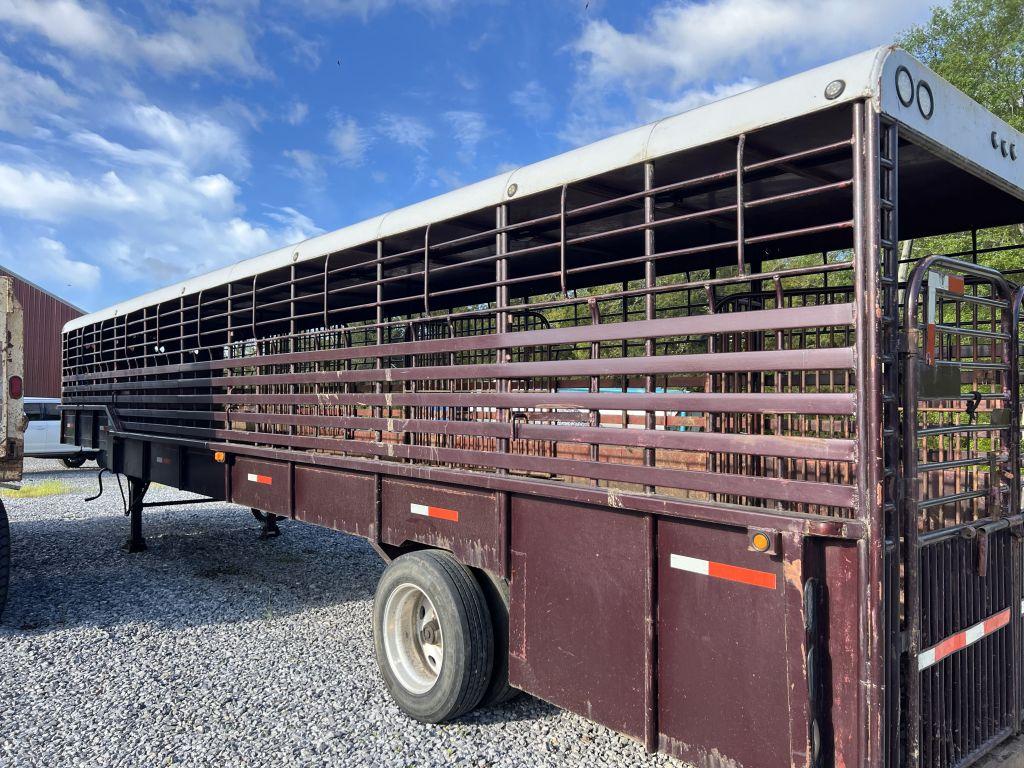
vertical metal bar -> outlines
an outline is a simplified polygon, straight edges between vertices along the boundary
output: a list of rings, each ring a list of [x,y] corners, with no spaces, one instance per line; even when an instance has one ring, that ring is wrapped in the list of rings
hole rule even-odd
[[[590,296],[587,301],[590,312],[591,324],[597,326],[600,322],[600,308],[598,298],[594,296]],[[589,448],[590,461],[596,462],[600,460],[600,448],[598,443],[591,442]],[[600,392],[600,376],[592,375],[589,380],[589,393],[596,393]],[[595,341],[590,343],[590,360],[597,360],[600,356],[600,342]],[[598,409],[590,409],[591,426],[600,426],[601,417]],[[600,480],[595,478],[593,482],[595,486],[600,486]]]
[[[744,157],[746,134],[740,134],[737,144],[736,161],[736,232],[738,275],[746,275],[745,250],[745,220],[744,171]]]
[[[1011,353],[1009,370],[1010,410],[1009,450],[1010,462],[1009,481],[1011,485],[1010,503],[1013,514],[1018,514],[1021,509],[1021,460],[1020,445],[1022,437],[1021,430],[1020,377],[1020,337],[1021,307],[1024,300],[1024,287],[1017,289],[1013,299],[1010,339],[1007,343]],[[1012,661],[1012,723],[1014,732],[1019,733],[1024,725],[1024,661],[1020,656],[1024,648],[1024,621],[1018,613],[1018,606],[1024,607],[1024,575],[1022,567],[1024,541],[1015,535],[1010,538],[1009,562],[1005,567],[1011,567],[1011,607],[1014,614],[1010,652]]]
[[[652,258],[655,253],[655,227],[649,227],[644,230],[644,253],[648,258],[644,263],[645,287],[646,291],[644,298],[646,320],[654,320],[656,315],[656,297],[651,290],[657,286],[656,261]],[[655,187],[655,166],[652,161],[644,164],[644,190],[648,192]],[[655,217],[654,195],[649,194],[644,197],[644,218],[646,224],[653,224]],[[644,465],[648,467],[656,466],[656,451],[652,448],[645,448],[643,452]],[[656,414],[652,411],[645,411],[645,430],[656,430]],[[644,342],[644,353],[647,358],[655,355],[655,339],[647,338]],[[645,392],[649,394],[655,391],[655,377],[647,374],[644,384]],[[644,490],[649,493],[654,492],[656,487],[648,485]]]
[[[428,224],[425,229],[424,237],[423,258],[423,298],[424,314],[428,316],[430,311],[429,298],[429,293],[430,289],[429,282],[429,273],[430,263],[429,259],[430,243],[430,236],[431,224]]]
[[[899,407],[900,345],[899,310],[899,235],[898,202],[899,198],[898,127],[894,122],[880,125],[878,144],[879,186],[879,236],[881,324],[880,343],[882,351],[882,462],[880,467],[882,488],[881,510],[883,551],[882,587],[884,620],[884,651],[883,668],[885,712],[882,759],[897,766],[899,757],[901,695],[900,686],[902,639],[900,632],[900,610],[899,587],[901,567],[900,528],[899,524],[900,442],[901,428]]]
[[[254,353],[259,355],[259,350],[256,341],[257,336],[256,325],[256,306],[257,284],[258,275],[253,276],[251,299],[251,329],[254,347],[255,348]]]
[[[878,312],[879,205],[878,194],[878,116],[863,100],[853,104],[854,226],[855,249],[854,304],[861,309],[856,324],[857,368],[856,372],[858,443],[859,458],[857,476],[858,515],[865,521],[867,535],[859,544],[861,589],[863,610],[860,632],[861,666],[860,711],[867,721],[860,730],[865,765],[880,765],[882,758],[883,732],[886,714],[884,710],[884,616],[882,602],[884,527],[880,470],[882,447],[880,354]]]
[[[227,352],[227,357],[234,357],[233,336],[233,283],[228,282],[228,287],[226,305],[226,330]]]
[[[566,209],[568,184],[562,186],[560,200],[560,217],[559,221],[560,227],[560,283],[562,296],[565,296],[567,292],[567,266],[566,223]]]
[[[708,284],[704,286],[706,297],[708,314],[713,315],[717,313],[717,304],[714,285]],[[707,431],[716,433],[720,431],[722,415],[717,413],[709,412],[706,416]],[[711,451],[708,455],[708,469],[713,472],[719,471],[723,461],[723,454]],[[717,374],[708,373],[705,377],[705,392],[717,392]],[[707,353],[713,353],[719,351],[716,337],[713,333],[707,337]],[[710,271],[710,277],[714,279],[716,268],[712,267]]]
[[[325,335],[329,324],[328,320],[329,306],[328,296],[329,294],[329,266],[332,254],[328,253],[325,259],[323,283],[323,326]]]
[[[294,262],[290,266],[289,305],[289,330],[288,351],[294,353],[296,349],[296,326],[295,319],[296,313],[295,309],[296,291],[295,281],[296,277],[296,267]],[[295,403],[295,397],[298,393],[298,385],[290,383],[288,392],[293,396],[287,410],[292,417],[292,422],[288,427],[289,434],[294,435],[298,433],[294,418],[297,413],[297,407]],[[290,374],[294,375],[296,371],[295,363],[290,363],[288,369]]]
[[[508,251],[508,233],[504,230],[508,225],[508,204],[501,204],[496,207],[495,222],[497,231],[495,245],[497,258],[495,262],[495,279],[497,283],[495,297],[496,314],[495,325],[497,334],[505,334],[508,329],[508,315],[507,311],[509,290],[506,282],[508,277],[508,259],[503,257]],[[504,437],[497,440],[498,451],[508,455],[511,447],[511,441]],[[510,355],[505,348],[496,348],[496,363],[507,363]],[[503,407],[497,414],[499,420],[512,424],[513,418],[509,409]],[[498,379],[496,385],[497,393],[507,392],[509,383],[507,379]],[[507,474],[508,470],[500,467],[498,474]]]
[[[203,297],[203,292],[202,290],[198,292],[196,308],[196,354],[192,356],[196,361],[198,358],[198,351],[203,348],[202,341],[202,328],[201,323],[202,319]]]
[[[329,287],[330,263],[332,254],[328,253],[324,260],[323,288],[322,293],[323,307],[322,330],[318,337],[325,347],[328,342],[329,312]],[[318,397],[318,404],[312,409],[316,415],[321,416],[323,407]],[[312,389],[317,396],[322,392],[323,386],[318,381]],[[314,429],[315,436],[321,436],[322,430],[318,422]],[[323,363],[319,362],[314,365],[317,371],[325,370]],[[320,342],[315,347],[320,348]]]
[[[377,240],[376,245],[376,313],[375,317],[376,321],[376,341],[378,346],[386,342],[382,339],[383,327],[383,286],[382,282],[383,276],[383,240]],[[378,381],[373,383],[373,392],[379,396],[383,391],[383,384]],[[383,414],[383,408],[379,406],[374,406],[371,412],[378,420]],[[378,355],[375,359],[375,368],[379,370],[383,367],[383,358]],[[374,430],[375,442],[382,442],[383,430]],[[389,419],[391,414],[389,409],[388,414]],[[379,536],[379,529],[377,535]]]

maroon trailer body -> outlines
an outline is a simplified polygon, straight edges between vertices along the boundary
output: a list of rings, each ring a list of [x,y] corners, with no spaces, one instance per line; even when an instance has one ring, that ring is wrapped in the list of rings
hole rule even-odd
[[[105,466],[130,477],[133,549],[142,548],[143,496],[151,480],[264,511],[367,537],[391,561],[374,606],[377,653],[387,685],[406,712],[432,722],[508,696],[510,684],[700,766],[964,766],[1020,730],[1022,710],[1022,522],[1020,507],[1018,354],[1020,291],[977,245],[954,256],[901,260],[901,241],[1024,222],[1024,138],[904,53],[881,48],[82,318],[64,328],[65,440],[104,451]]]

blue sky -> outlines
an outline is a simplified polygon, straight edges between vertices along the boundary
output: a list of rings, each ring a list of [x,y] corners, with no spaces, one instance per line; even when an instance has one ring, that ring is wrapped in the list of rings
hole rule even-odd
[[[97,309],[162,285],[419,200],[595,139],[886,42],[909,24],[925,20],[931,3],[920,0],[711,0],[703,2],[620,0],[348,0],[144,2],[115,5],[98,0],[0,0],[0,263],[84,308]]]

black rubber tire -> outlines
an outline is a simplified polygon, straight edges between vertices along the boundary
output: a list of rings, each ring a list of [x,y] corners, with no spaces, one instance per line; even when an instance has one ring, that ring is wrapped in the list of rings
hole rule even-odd
[[[373,622],[375,653],[384,682],[399,708],[412,718],[424,723],[438,723],[456,719],[477,707],[490,683],[493,659],[493,630],[486,600],[478,582],[472,572],[446,552],[434,550],[421,550],[398,557],[388,567],[379,582],[374,599]],[[438,678],[431,688],[423,694],[412,693],[397,680],[387,660],[383,638],[384,609],[389,595],[398,587],[409,583],[415,585],[429,598],[436,611],[445,642],[445,655]]]
[[[519,695],[520,691],[509,685],[508,679],[509,621],[509,585],[506,579],[483,570],[476,570],[475,573],[484,593],[491,617],[494,634],[494,659],[490,681],[479,707],[497,706],[510,701]]]
[[[10,573],[10,536],[9,525],[6,510],[1,499],[0,502],[0,617],[2,617],[7,598]]]
[[[62,458],[61,461],[64,465],[66,467],[70,469],[79,468],[83,466],[86,460],[85,456],[80,454],[80,455],[71,456]]]

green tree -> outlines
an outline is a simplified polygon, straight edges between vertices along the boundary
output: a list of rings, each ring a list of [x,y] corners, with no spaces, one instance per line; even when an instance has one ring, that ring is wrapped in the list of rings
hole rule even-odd
[[[935,8],[929,21],[906,31],[896,42],[951,83],[1018,130],[1024,130],[1024,2],[1020,0],[954,0],[949,6]],[[913,255],[968,251],[971,247],[971,237],[967,234],[927,238],[913,243]],[[1002,227],[978,233],[978,249],[1024,243],[1020,227]],[[1006,271],[1018,271],[1023,267],[1019,249],[985,255],[978,260]]]
[[[935,8],[928,22],[904,32],[898,43],[951,83],[1019,130],[1024,130],[1024,4],[1019,0],[954,0],[948,8]]]

